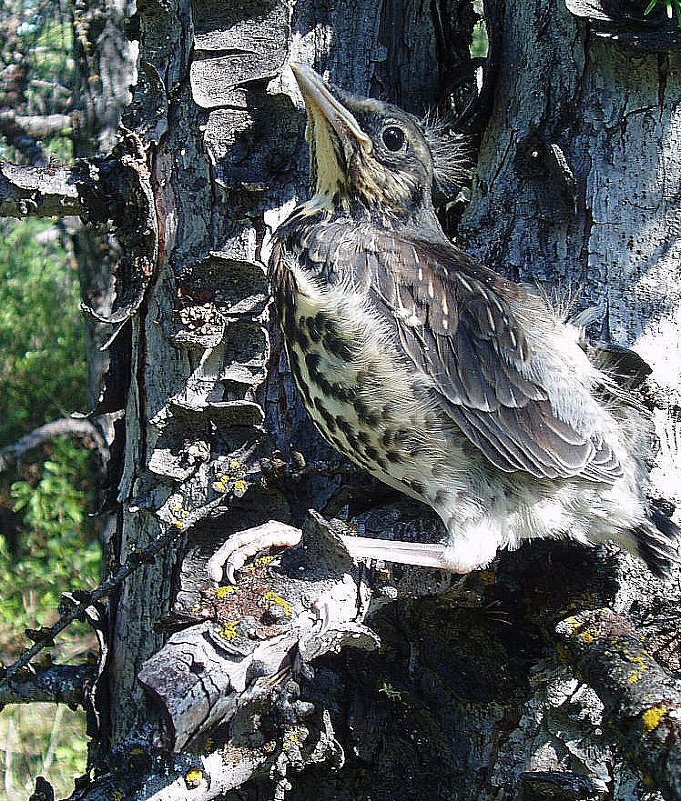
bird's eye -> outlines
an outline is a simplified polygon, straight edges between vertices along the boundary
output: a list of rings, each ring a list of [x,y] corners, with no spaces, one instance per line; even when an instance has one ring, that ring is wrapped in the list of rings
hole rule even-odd
[[[397,152],[403,148],[406,139],[404,131],[396,126],[392,125],[385,128],[382,133],[382,139],[383,143],[388,150],[392,152]]]

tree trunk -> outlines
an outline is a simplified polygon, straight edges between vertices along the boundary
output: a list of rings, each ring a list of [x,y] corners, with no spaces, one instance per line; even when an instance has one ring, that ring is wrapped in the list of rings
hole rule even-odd
[[[502,50],[495,85],[494,106],[480,151],[476,189],[461,232],[466,247],[490,266],[517,280],[538,281],[574,297],[574,311],[593,307],[595,320],[588,329],[595,337],[634,348],[653,368],[655,419],[661,446],[653,476],[655,494],[677,503],[681,500],[681,473],[678,459],[680,370],[679,342],[681,215],[676,180],[681,164],[681,127],[679,120],[681,54],[642,31],[633,45],[602,34],[603,21],[572,16],[560,2],[556,8],[540,1],[505,3]]]
[[[77,113],[73,137],[74,158],[83,159],[110,152],[116,142],[123,111],[130,101],[130,88],[135,82],[137,46],[127,37],[126,21],[133,11],[133,4],[124,0],[100,0],[100,2],[77,2],[73,3],[74,55],[76,84],[73,91]],[[105,223],[86,225],[75,219],[70,229],[83,301],[97,313],[104,316],[110,313],[114,292],[114,280],[120,255],[120,247],[114,233],[109,232]],[[95,409],[99,399],[103,377],[109,362],[108,354],[102,347],[109,335],[107,327],[90,318],[86,318],[86,350],[88,365],[88,402],[90,410]],[[105,420],[101,419],[100,424],[106,428]]]
[[[281,350],[265,316],[262,265],[266,260],[267,234],[306,191],[307,175],[304,117],[298,97],[294,102],[291,77],[281,73],[286,60],[333,60],[334,80],[355,91],[367,93],[373,80],[408,107],[419,110],[436,99],[440,78],[433,66],[439,52],[435,24],[428,5],[408,7],[409,35],[405,41],[394,35],[402,7],[368,3],[349,12],[307,4],[256,3],[246,12],[206,1],[193,5],[138,13],[141,30],[140,79],[133,101],[137,126],[153,150],[152,176],[161,232],[161,256],[158,273],[142,314],[135,323],[131,391],[127,409],[126,456],[122,493],[126,509],[119,559],[124,562],[132,548],[141,549],[159,532],[159,520],[180,526],[189,513],[195,525],[189,538],[190,561],[197,546],[207,550],[236,530],[273,516],[290,517],[327,501],[334,483],[316,478],[301,485],[290,500],[253,482],[244,501],[215,521],[200,522],[217,495],[212,485],[225,464],[238,460],[248,478],[259,469],[257,457],[267,452],[259,428],[264,412],[274,439],[288,454],[291,442],[309,458],[330,454],[304,415],[279,364]],[[111,742],[117,742],[155,713],[136,677],[143,662],[160,648],[164,636],[159,621],[172,610],[177,585],[167,579],[175,571],[180,580],[180,597],[196,595],[196,580],[177,571],[178,552],[170,548],[164,561],[144,567],[129,579],[117,600],[108,687],[111,700]],[[400,60],[407,67],[396,72],[387,66],[387,58]],[[197,438],[202,439],[198,455],[187,455]],[[233,429],[226,428],[223,421],[233,419]],[[267,358],[271,373],[265,385]]]

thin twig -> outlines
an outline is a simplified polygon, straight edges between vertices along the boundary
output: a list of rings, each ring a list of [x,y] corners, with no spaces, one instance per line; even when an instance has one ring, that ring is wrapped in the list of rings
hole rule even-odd
[[[134,554],[110,576],[91,592],[78,592],[78,601],[62,614],[52,626],[41,629],[34,644],[23,652],[14,663],[8,666],[0,677],[0,690],[22,669],[28,666],[33,658],[52,643],[55,637],[76,620],[87,620],[86,610],[106,596],[136,570],[181,534],[182,530],[169,527],[147,546]]]
[[[103,464],[107,462],[109,454],[109,448],[100,430],[90,420],[70,417],[65,417],[38,427],[14,443],[0,449],[0,474],[29,451],[61,435],[76,437],[91,440],[94,447],[97,451]]]

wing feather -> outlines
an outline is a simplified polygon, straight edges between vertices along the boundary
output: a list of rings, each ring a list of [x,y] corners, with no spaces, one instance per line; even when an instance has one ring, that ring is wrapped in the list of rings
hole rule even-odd
[[[523,329],[512,310],[510,299],[518,300],[528,291],[491,272],[451,246],[411,240],[404,244],[397,235],[386,233],[378,244],[376,265],[398,285],[399,297],[412,300],[416,316],[428,324],[428,335],[418,336],[399,313],[393,316],[404,351],[413,363],[432,377],[441,406],[470,440],[497,468],[509,472],[523,470],[538,478],[566,478],[578,476],[611,484],[621,473],[621,467],[610,446],[596,434],[578,430],[574,425],[558,416],[549,391],[550,381],[542,382],[541,371],[530,369],[534,357]]]

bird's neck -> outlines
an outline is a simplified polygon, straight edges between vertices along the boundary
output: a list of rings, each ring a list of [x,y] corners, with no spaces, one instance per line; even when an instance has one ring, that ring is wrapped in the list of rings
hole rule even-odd
[[[424,238],[447,242],[447,238],[442,230],[433,206],[430,200],[417,204],[398,213],[377,205],[370,206],[355,198],[337,193],[332,196],[317,192],[308,200],[296,207],[282,228],[289,229],[301,225],[307,228],[319,224],[333,222],[337,224],[346,222],[350,225],[360,225],[387,231],[397,231],[419,238]]]

